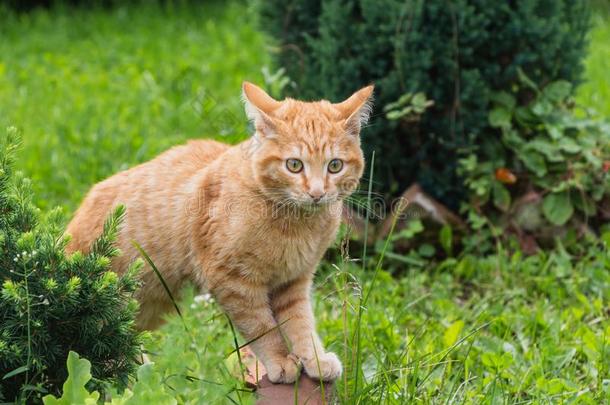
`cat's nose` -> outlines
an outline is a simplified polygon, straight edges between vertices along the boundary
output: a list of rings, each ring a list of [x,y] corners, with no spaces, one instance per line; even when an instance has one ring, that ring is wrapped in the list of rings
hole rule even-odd
[[[326,192],[320,191],[314,191],[312,192],[308,192],[309,195],[315,203],[317,203],[324,197],[325,193]]]

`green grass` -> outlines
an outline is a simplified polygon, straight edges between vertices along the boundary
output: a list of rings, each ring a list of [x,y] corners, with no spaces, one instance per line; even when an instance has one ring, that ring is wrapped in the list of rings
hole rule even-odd
[[[117,171],[151,158],[162,151],[189,138],[216,137],[231,142],[241,139],[246,135],[246,121],[240,101],[241,82],[245,79],[261,82],[261,68],[269,62],[262,36],[254,29],[244,5],[236,4],[224,7],[222,2],[211,2],[203,7],[172,7],[161,10],[157,7],[119,8],[108,11],[63,10],[50,13],[43,11],[22,15],[0,14],[0,125],[12,124],[22,128],[25,135],[24,146],[18,165],[36,184],[39,204],[43,207],[61,205],[72,211],[91,185]]]
[[[590,33],[590,46],[588,55],[585,61],[585,77],[586,81],[580,86],[577,96],[577,100],[580,104],[594,109],[598,112],[606,117],[610,118],[610,7],[610,3],[605,3],[600,1],[596,7],[597,12],[593,17],[593,27]]]
[[[315,305],[320,331],[329,347],[340,355],[347,370],[336,388],[341,402],[366,404],[443,403],[573,403],[598,404],[610,401],[610,256],[606,247],[597,244],[573,258],[560,249],[528,258],[502,252],[490,257],[452,257],[438,264],[405,265],[396,251],[383,261],[373,285],[372,274],[381,251],[369,252],[370,265],[364,266],[341,257],[323,264],[316,281]],[[264,39],[254,26],[251,13],[240,3],[207,2],[203,5],[160,8],[155,6],[125,7],[94,11],[61,9],[18,15],[0,11],[0,125],[14,124],[24,130],[24,146],[19,156],[19,168],[33,178],[40,207],[63,205],[68,216],[91,185],[114,172],[149,159],[170,146],[194,137],[212,137],[234,143],[246,135],[246,123],[240,100],[240,84],[243,79],[262,81],[261,68],[270,62]],[[172,314],[165,327],[151,335],[146,345],[162,383],[160,388],[182,403],[251,403],[253,398],[230,372],[237,367],[233,339],[228,322],[213,302],[194,300],[192,292],[187,292],[182,302],[183,320]],[[587,65],[587,83],[580,88],[579,100],[610,115],[608,86],[609,20],[598,17]],[[363,293],[371,292],[364,308],[359,307]]]
[[[599,404],[610,401],[610,324],[607,311],[610,300],[610,257],[606,249],[597,248],[575,262],[565,253],[554,252],[526,258],[518,254],[511,257],[501,255],[484,258],[450,259],[438,266],[401,272],[400,277],[393,277],[389,270],[396,268],[394,263],[387,263],[379,274],[363,314],[360,331],[361,355],[357,360],[358,305],[362,292],[371,287],[371,274],[350,262],[340,262],[338,269],[328,263],[318,276],[315,304],[319,327],[329,348],[339,354],[346,368],[345,376],[336,386],[339,399],[346,404],[467,403],[503,404],[522,403],[554,404],[559,403]],[[229,329],[217,306],[208,302],[194,302],[189,294],[183,307],[186,324],[197,334],[195,346],[178,318],[172,317],[152,349],[157,355],[152,357],[161,371],[174,377],[168,381],[181,403],[190,403],[197,395],[230,396],[238,403],[247,403],[253,398],[244,392],[239,399],[236,393],[240,381],[228,377],[229,369],[236,366],[236,358],[225,359],[232,348]],[[354,384],[356,371],[361,376],[358,388]],[[190,381],[182,377],[186,375],[196,378]],[[218,366],[210,367],[210,359]]]

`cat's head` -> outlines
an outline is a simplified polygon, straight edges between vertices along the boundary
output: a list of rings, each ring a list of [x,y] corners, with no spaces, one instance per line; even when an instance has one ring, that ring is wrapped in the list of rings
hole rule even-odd
[[[342,199],[352,193],[357,187],[365,165],[360,143],[360,129],[366,122],[371,111],[372,85],[361,89],[341,103],[331,103],[327,101],[304,102],[292,99],[277,101],[255,85],[245,82],[242,87],[247,116],[253,121],[256,130],[251,145],[251,161],[257,185],[270,199],[287,202],[293,205],[308,207],[322,207]]]

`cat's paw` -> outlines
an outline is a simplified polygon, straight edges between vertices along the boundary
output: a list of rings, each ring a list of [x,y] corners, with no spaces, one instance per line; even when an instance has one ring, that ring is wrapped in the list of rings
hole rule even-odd
[[[289,384],[295,382],[300,372],[298,359],[294,355],[290,355],[277,361],[274,361],[267,365],[266,364],[267,375],[270,381],[274,383],[282,383]]]
[[[336,355],[332,352],[328,352],[311,359],[303,360],[303,365],[306,372],[310,377],[324,381],[333,381],[340,377],[342,373],[342,364]]]

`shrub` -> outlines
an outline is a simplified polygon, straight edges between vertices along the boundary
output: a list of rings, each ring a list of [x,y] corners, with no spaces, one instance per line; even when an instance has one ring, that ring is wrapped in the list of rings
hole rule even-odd
[[[41,393],[58,393],[67,375],[65,364],[69,350],[75,350],[87,357],[93,364],[92,373],[96,382],[110,381],[124,386],[135,367],[140,345],[140,335],[135,331],[134,322],[137,305],[132,296],[138,284],[136,276],[139,265],[133,265],[126,274],[121,277],[109,270],[110,258],[119,253],[113,246],[118,224],[124,212],[122,208],[116,210],[106,223],[102,234],[89,255],[75,254],[66,258],[64,251],[66,240],[62,235],[58,209],[40,221],[38,211],[31,202],[30,181],[12,173],[12,166],[18,135],[16,129],[10,129],[0,140],[0,377],[0,400],[31,403],[40,401]]]
[[[376,0],[275,0],[260,3],[262,25],[279,43],[278,61],[297,84],[286,92],[303,97],[339,100],[350,94],[359,85],[376,82],[376,113],[369,128],[364,131],[363,140],[368,157],[373,149],[377,152],[376,177],[384,191],[393,191],[398,186],[404,188],[417,180],[428,192],[454,207],[463,195],[462,184],[456,173],[459,151],[499,133],[490,127],[487,117],[495,91],[512,91],[520,69],[535,82],[544,84],[561,79],[573,82],[579,78],[589,16],[587,3],[567,0],[521,0],[492,2],[485,0],[428,0],[424,1]],[[414,94],[421,92],[435,103],[417,120],[388,120],[381,112],[385,105],[395,102],[406,93]],[[532,93],[527,90],[515,97],[519,104],[527,102]]]
[[[503,92],[492,94],[493,107],[489,114],[489,124],[502,132],[501,137],[487,139],[460,162],[460,171],[472,196],[468,207],[470,224],[477,230],[488,224],[499,230],[498,237],[507,230],[525,242],[525,237],[534,237],[529,243],[551,241],[557,237],[566,235],[568,229],[579,239],[584,235],[600,229],[610,218],[610,124],[593,116],[590,112],[577,109],[570,96],[571,84],[564,81],[553,82],[541,89],[522,73],[520,87],[528,88],[536,95],[527,105],[518,106],[514,91],[510,93]],[[479,249],[485,242],[479,238],[474,243]]]

